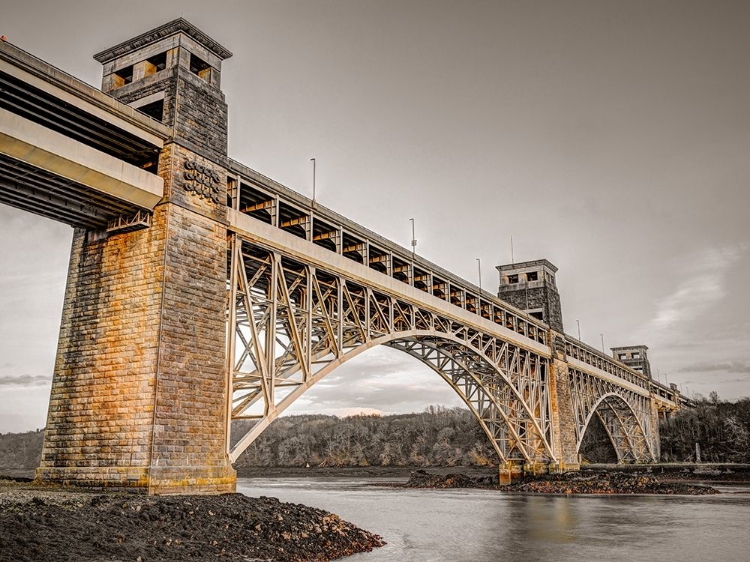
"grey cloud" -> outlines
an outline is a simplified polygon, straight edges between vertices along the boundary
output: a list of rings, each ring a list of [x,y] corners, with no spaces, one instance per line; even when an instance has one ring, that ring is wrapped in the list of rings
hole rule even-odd
[[[339,368],[303,395],[297,403],[290,408],[289,413],[323,413],[346,415],[361,410],[376,410],[386,413],[401,413],[421,411],[430,404],[452,406],[462,404],[457,394],[435,373],[411,358],[390,350],[373,350],[367,360],[356,360]]]
[[[720,372],[737,373],[750,374],[750,362],[732,361],[724,361],[726,362],[710,363],[700,363],[687,366],[681,369],[682,372],[700,373],[711,372]]]
[[[6,376],[0,377],[0,387],[19,386],[25,387],[38,386],[43,386],[48,384],[51,382],[51,378],[47,376],[20,375],[16,376]]]
[[[352,390],[345,387],[324,389],[316,393],[316,389],[311,389],[306,397],[314,408],[305,408],[311,410],[341,410],[354,407],[374,408],[386,412],[405,412],[419,410],[430,404],[452,405],[461,401],[446,384],[436,379],[433,387],[416,389],[399,387],[374,389],[370,389],[358,395],[352,395]]]

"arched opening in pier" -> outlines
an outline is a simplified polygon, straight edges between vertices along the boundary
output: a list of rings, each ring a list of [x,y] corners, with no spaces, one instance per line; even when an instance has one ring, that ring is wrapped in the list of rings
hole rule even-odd
[[[447,384],[440,382],[433,371],[420,362],[386,346],[380,346],[369,350],[341,366],[306,392],[252,442],[235,463],[235,468],[284,466],[289,467],[390,467],[413,466],[497,466],[498,457],[480,424],[455,391]],[[249,430],[254,421],[233,421],[233,436],[235,441]]]
[[[259,393],[255,397],[255,406],[264,413],[251,422],[233,422],[231,456],[233,462],[289,407],[315,384],[324,384],[323,379],[349,361],[365,362],[372,348],[385,346],[401,351],[415,358],[439,375],[460,398],[481,429],[489,446],[475,448],[476,460],[481,456],[486,459],[488,450],[494,453],[493,462],[515,461],[520,462],[546,461],[553,458],[546,436],[527,404],[497,368],[463,342],[445,336],[415,332],[392,334],[356,348],[339,359],[331,359],[313,378],[308,385],[292,386],[289,391],[276,398],[275,406],[269,411]],[[361,396],[349,381],[341,381],[354,394],[366,405],[366,396]],[[447,445],[445,434],[441,440],[443,445]],[[435,381],[430,386],[440,384]]]
[[[579,430],[578,451],[580,455],[588,434],[593,431],[592,435],[588,437],[590,443],[601,444],[603,440],[600,436],[600,429],[606,434],[616,455],[616,463],[628,463],[649,461],[653,460],[654,456],[642,425],[631,405],[621,396],[615,393],[607,393],[599,398],[589,412],[585,424]],[[597,429],[595,425],[597,421],[600,427]]]
[[[592,463],[618,463],[618,456],[611,439],[604,426],[598,416],[594,416],[590,422],[584,434],[579,453],[583,462]]]

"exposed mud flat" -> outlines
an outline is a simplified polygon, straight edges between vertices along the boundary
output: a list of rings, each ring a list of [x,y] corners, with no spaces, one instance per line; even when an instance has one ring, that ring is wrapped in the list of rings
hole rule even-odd
[[[199,561],[325,561],[372,550],[385,544],[382,538],[357,527],[328,512],[298,504],[282,503],[273,497],[249,498],[240,494],[213,496],[152,497],[139,495],[75,493],[34,489],[24,485],[5,484],[0,490],[0,561],[130,561],[137,562],[194,560]]]
[[[462,474],[436,475],[423,470],[417,470],[411,474],[408,482],[400,486],[411,488],[483,488],[504,491],[549,494],[650,494],[673,495],[703,495],[720,493],[716,489],[706,486],[701,486],[677,482],[663,482],[653,475],[646,473],[596,472],[559,474],[525,478],[507,485],[499,486],[497,477],[472,477]]]

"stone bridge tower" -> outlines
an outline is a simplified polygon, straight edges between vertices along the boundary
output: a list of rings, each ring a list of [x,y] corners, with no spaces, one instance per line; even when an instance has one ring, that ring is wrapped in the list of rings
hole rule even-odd
[[[563,326],[560,297],[556,286],[555,275],[558,268],[545,259],[496,266],[500,276],[498,297],[532,316],[549,324],[551,328],[561,333],[564,333]]]
[[[561,308],[561,300],[556,284],[557,267],[545,259],[535,260],[496,266],[500,279],[498,297],[550,326],[549,340],[552,353],[550,364],[550,385],[551,413],[555,439],[553,446],[559,457],[559,467],[551,467],[551,470],[578,470],[579,466],[576,443],[573,398],[565,349],[565,338]]]
[[[234,491],[236,477],[227,454],[227,414],[228,388],[225,359],[227,253],[226,206],[227,106],[220,88],[221,64],[231,53],[185,20],[178,19],[95,55],[104,66],[103,91],[169,125],[173,131],[152,170],[164,178],[166,194],[142,229],[115,233],[75,230],[42,459],[38,474],[40,480],[90,485],[140,488],[153,493]]]

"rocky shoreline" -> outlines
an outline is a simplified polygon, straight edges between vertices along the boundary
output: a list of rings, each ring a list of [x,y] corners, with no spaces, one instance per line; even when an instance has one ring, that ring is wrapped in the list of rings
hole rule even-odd
[[[432,474],[424,470],[418,470],[411,473],[409,480],[404,484],[397,484],[393,486],[409,488],[473,488],[494,489],[499,491],[544,494],[648,494],[671,495],[706,495],[720,493],[712,487],[669,481],[660,481],[655,475],[642,472],[627,473],[606,471],[579,473],[571,473],[525,478],[507,485],[499,486],[497,477],[488,476],[473,477],[462,474],[450,474],[446,475]]]
[[[363,530],[331,513],[297,504],[283,503],[272,497],[251,498],[241,495],[159,497],[129,494],[100,494],[33,487],[26,483],[6,481],[0,487],[0,561],[29,562],[48,560],[79,562],[109,560],[142,562],[193,560],[203,562],[230,560],[295,561],[325,561],[372,550],[385,544],[381,537]]]

